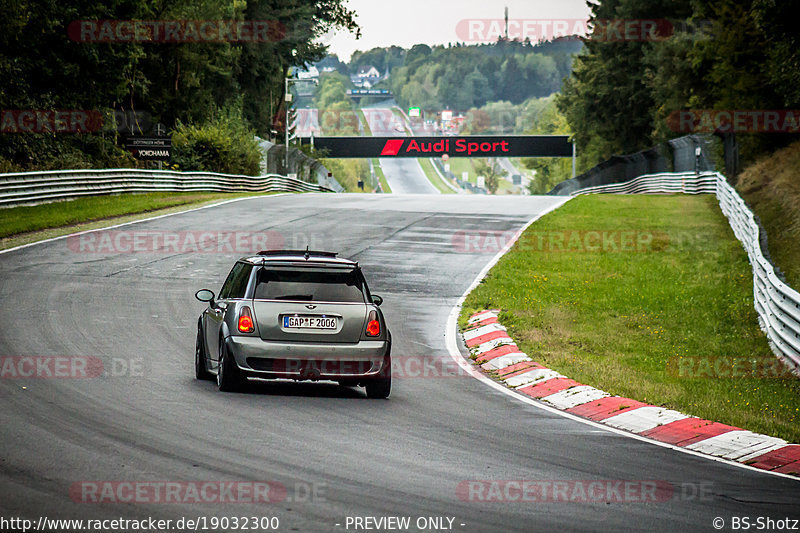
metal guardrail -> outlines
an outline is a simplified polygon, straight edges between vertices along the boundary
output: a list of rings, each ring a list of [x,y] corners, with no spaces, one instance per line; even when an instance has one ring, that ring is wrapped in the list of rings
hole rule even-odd
[[[126,193],[211,191],[216,192],[334,192],[326,187],[275,174],[260,176],[232,175],[201,172],[184,172],[130,169],[112,169],[108,170],[70,170],[0,174],[0,206],[10,206],[22,204],[66,199],[84,196]]]
[[[594,193],[612,193],[625,194],[648,193],[681,193],[694,194],[715,193],[717,189],[717,179],[715,173],[710,172],[697,175],[693,173],[664,173],[643,175],[626,182],[588,187],[572,192],[571,196]]]
[[[693,134],[677,138],[636,153],[623,155],[615,155],[576,177],[560,182],[547,195],[569,195],[585,188],[625,182],[643,175],[671,172],[679,173],[696,172],[713,172],[717,168],[714,162],[714,136]]]
[[[683,193],[694,194],[711,193],[716,194],[721,210],[729,220],[729,224],[747,252],[753,271],[754,303],[762,330],[766,333],[772,349],[778,357],[791,366],[795,372],[800,371],[800,294],[780,280],[776,274],[773,266],[762,253],[760,241],[760,229],[751,210],[723,175],[717,172],[696,175],[687,173],[666,173],[640,176],[628,182],[591,187],[573,192],[572,195],[595,193]]]

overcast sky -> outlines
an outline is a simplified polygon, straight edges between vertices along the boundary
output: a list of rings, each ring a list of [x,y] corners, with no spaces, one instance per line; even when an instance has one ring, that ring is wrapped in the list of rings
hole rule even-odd
[[[519,20],[536,21],[538,26],[528,26],[529,32],[542,27],[537,21],[565,21],[586,20],[590,13],[585,0],[508,0],[497,2],[490,0],[396,0],[391,2],[386,0],[348,0],[347,6],[354,10],[363,36],[357,41],[352,34],[344,33],[326,36],[322,41],[330,45],[330,51],[346,62],[355,50],[365,51],[375,47],[397,45],[406,48],[418,43],[431,45],[468,41],[468,20],[473,22],[472,29],[478,28],[480,36],[492,33],[491,20],[503,19],[505,5],[509,8],[510,21]]]

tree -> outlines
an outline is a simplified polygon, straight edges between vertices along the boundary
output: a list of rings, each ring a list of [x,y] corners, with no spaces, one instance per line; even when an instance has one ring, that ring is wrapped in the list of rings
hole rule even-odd
[[[499,42],[494,44],[442,46],[415,45],[405,55],[405,64],[392,69],[390,84],[397,101],[403,107],[414,105],[448,107],[461,110],[482,106],[486,103],[498,99],[504,99],[519,103],[534,95],[548,95],[558,89],[561,78],[569,73],[570,63],[569,48],[557,45],[541,48],[541,52],[528,43],[510,42]],[[411,102],[404,97],[402,93],[420,95],[419,86],[425,90],[424,101],[418,100]],[[403,91],[411,82],[417,82],[413,90]],[[574,49],[580,48],[581,43],[567,43]],[[547,54],[558,54],[559,60],[553,59]]]
[[[555,59],[549,56],[538,54],[531,54],[523,57],[520,61],[520,67],[525,73],[525,78],[529,84],[529,95],[540,97],[547,96],[559,90],[561,83]]]
[[[246,3],[245,19],[250,20],[263,20],[274,21],[277,27],[281,29],[269,43],[244,43],[240,45],[246,52],[238,63],[237,79],[247,97],[244,102],[246,115],[260,135],[267,135],[270,124],[268,120],[270,110],[280,108],[284,99],[283,80],[290,66],[304,67],[322,59],[326,54],[327,48],[319,39],[327,32],[339,29],[348,31],[360,36],[360,30],[355,21],[355,12],[346,8],[344,0],[251,0]]]
[[[513,103],[521,103],[529,93],[526,88],[528,81],[515,56],[510,56],[502,65],[500,72],[499,86],[500,88],[497,95],[500,99],[509,101]]]
[[[673,112],[686,109],[740,110],[793,108],[800,104],[800,40],[793,22],[800,13],[797,3],[763,0],[605,0],[600,4],[592,4],[592,21],[596,23],[603,19],[665,19],[687,21],[686,28],[676,23],[673,33],[636,41],[610,41],[599,31],[587,40],[584,52],[575,61],[572,75],[564,84],[558,104],[574,131],[579,153],[584,154],[583,162],[598,162],[615,153],[629,153],[689,132],[674,130],[666,118]],[[780,146],[789,140],[789,136],[738,132],[739,151],[743,160],[752,160],[761,153]]]
[[[148,112],[151,123],[164,122],[170,131],[177,123],[197,125],[212,120],[218,109],[241,106],[243,120],[261,135],[268,134],[275,112],[283,104],[283,81],[290,66],[301,66],[323,58],[327,49],[317,39],[329,30],[342,29],[359,33],[352,11],[344,7],[344,0],[178,0],[171,2],[132,0],[120,2],[17,0],[0,4],[4,32],[0,32],[0,109],[69,109]],[[121,42],[103,43],[81,42],[69,24],[83,20],[191,20],[272,21],[285,31],[271,34],[266,42]],[[0,160],[23,169],[75,164],[88,165],[131,164],[129,160],[120,161],[119,137],[113,129],[93,135],[71,136],[37,135],[14,136],[0,140]]]
[[[800,16],[800,6],[795,2],[781,2],[773,0],[755,0],[751,11],[757,27],[766,40],[766,49],[767,63],[765,67],[765,71],[772,86],[777,94],[782,100],[782,107],[789,109],[797,109],[800,105],[800,38],[797,33],[796,22]]]
[[[571,131],[564,115],[560,113],[556,105],[554,96],[535,100],[529,100],[524,106],[523,115],[529,125],[525,132],[526,134],[545,135],[570,135]],[[531,194],[544,194],[550,191],[555,185],[571,176],[571,161],[567,158],[522,158],[521,163],[527,168],[535,171],[535,177],[529,182],[528,189]]]
[[[444,67],[444,74],[438,77],[436,88],[440,99],[445,106],[458,110],[465,110],[472,107],[476,97],[472,84],[465,83],[465,79],[456,69],[449,65]]]
[[[484,176],[486,189],[492,194],[495,194],[499,186],[499,179],[507,174],[507,173],[500,165],[496,158],[490,158],[488,159],[478,159],[474,160],[474,166],[478,175]]]
[[[469,93],[471,93],[472,97],[467,107],[478,107],[483,106],[486,102],[492,98],[492,92],[487,78],[480,72],[476,66],[473,70],[464,80],[464,84]]]
[[[429,58],[432,52],[431,48],[427,45],[423,44],[417,44],[412,46],[410,50],[406,53],[404,65],[410,65],[416,62],[420,62],[424,61]]]
[[[489,133],[493,124],[490,116],[485,110],[472,108],[467,113],[462,133],[466,135],[472,135]]]
[[[349,66],[352,72],[358,72],[359,69],[371,66],[376,68],[382,75],[393,67],[403,63],[403,55],[405,51],[399,47],[393,46],[388,48],[377,47],[365,52],[357,51],[353,53]]]
[[[508,101],[497,101],[488,103],[481,109],[490,117],[491,123],[491,129],[493,134],[507,134],[514,133],[516,126],[516,121],[519,114],[519,107]]]
[[[574,60],[572,76],[565,81],[558,102],[559,109],[567,118],[574,131],[579,150],[590,164],[599,162],[614,154],[634,152],[652,145],[654,97],[647,83],[648,66],[645,60],[645,51],[659,43],[646,40],[616,40],[603,20],[685,18],[690,14],[689,0],[657,0],[649,3],[638,0],[606,0],[600,4],[592,4],[590,21],[594,26],[594,31],[585,41],[584,52]]]

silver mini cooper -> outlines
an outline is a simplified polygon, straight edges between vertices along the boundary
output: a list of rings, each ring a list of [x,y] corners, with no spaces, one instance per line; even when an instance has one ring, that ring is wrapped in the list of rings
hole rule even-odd
[[[391,336],[380,308],[382,297],[371,294],[358,263],[329,252],[280,250],[260,252],[256,255],[239,259],[233,267],[217,296],[209,289],[198,290],[195,298],[209,304],[198,320],[195,361],[196,378],[201,379],[216,379],[220,391],[234,391],[247,383],[247,378],[309,380],[333,380],[344,386],[364,386],[369,398],[387,398],[391,389]]]

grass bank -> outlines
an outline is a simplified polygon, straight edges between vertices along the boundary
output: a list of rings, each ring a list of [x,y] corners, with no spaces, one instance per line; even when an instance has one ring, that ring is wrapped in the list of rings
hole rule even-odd
[[[451,172],[459,179],[463,179],[463,172],[468,172],[467,181],[475,184],[477,180],[476,178],[477,174],[472,163],[472,158],[452,158],[447,162],[449,163]]]
[[[737,189],[759,217],[767,234],[769,252],[774,263],[785,273],[787,282],[796,290],[800,290],[800,142],[797,142],[757,162],[743,171],[739,177]]]
[[[0,238],[22,233],[104,219],[129,214],[150,212],[174,206],[186,206],[223,198],[232,198],[240,195],[217,193],[181,193],[166,192],[162,193],[129,194],[93,196],[30,206],[19,206],[0,209]]]
[[[391,193],[391,189],[387,181],[377,158],[372,158],[371,160],[375,174],[381,187],[381,191],[384,193]],[[365,116],[362,109],[358,108],[357,112],[363,128],[365,136],[372,136],[371,129]]]
[[[367,120],[362,110],[360,107],[357,111],[358,116],[363,128],[364,134],[366,136],[372,136],[371,129]]]
[[[222,200],[246,196],[259,196],[265,193],[240,194],[222,193],[165,193],[130,194],[95,196],[35,205],[0,208],[0,249],[3,249],[75,232],[183,210],[208,204]]]
[[[600,195],[578,197],[530,226],[510,252],[505,255],[466,300],[461,317],[462,327],[468,316],[479,309],[502,308],[501,320],[523,351],[536,361],[581,382],[615,394],[675,409],[685,413],[800,442],[800,380],[794,378],[736,377],[717,362],[756,357],[768,362],[774,359],[759,326],[753,305],[751,270],[744,251],[733,235],[713,196],[624,196]]]
[[[427,158],[419,158],[418,161],[424,173],[433,186],[443,194],[456,194],[453,190],[444,183],[442,179],[433,167],[433,163]]]
[[[383,171],[381,167],[377,158],[373,158],[372,161],[374,170],[380,184],[383,193],[391,193],[392,191],[386,179]]]

